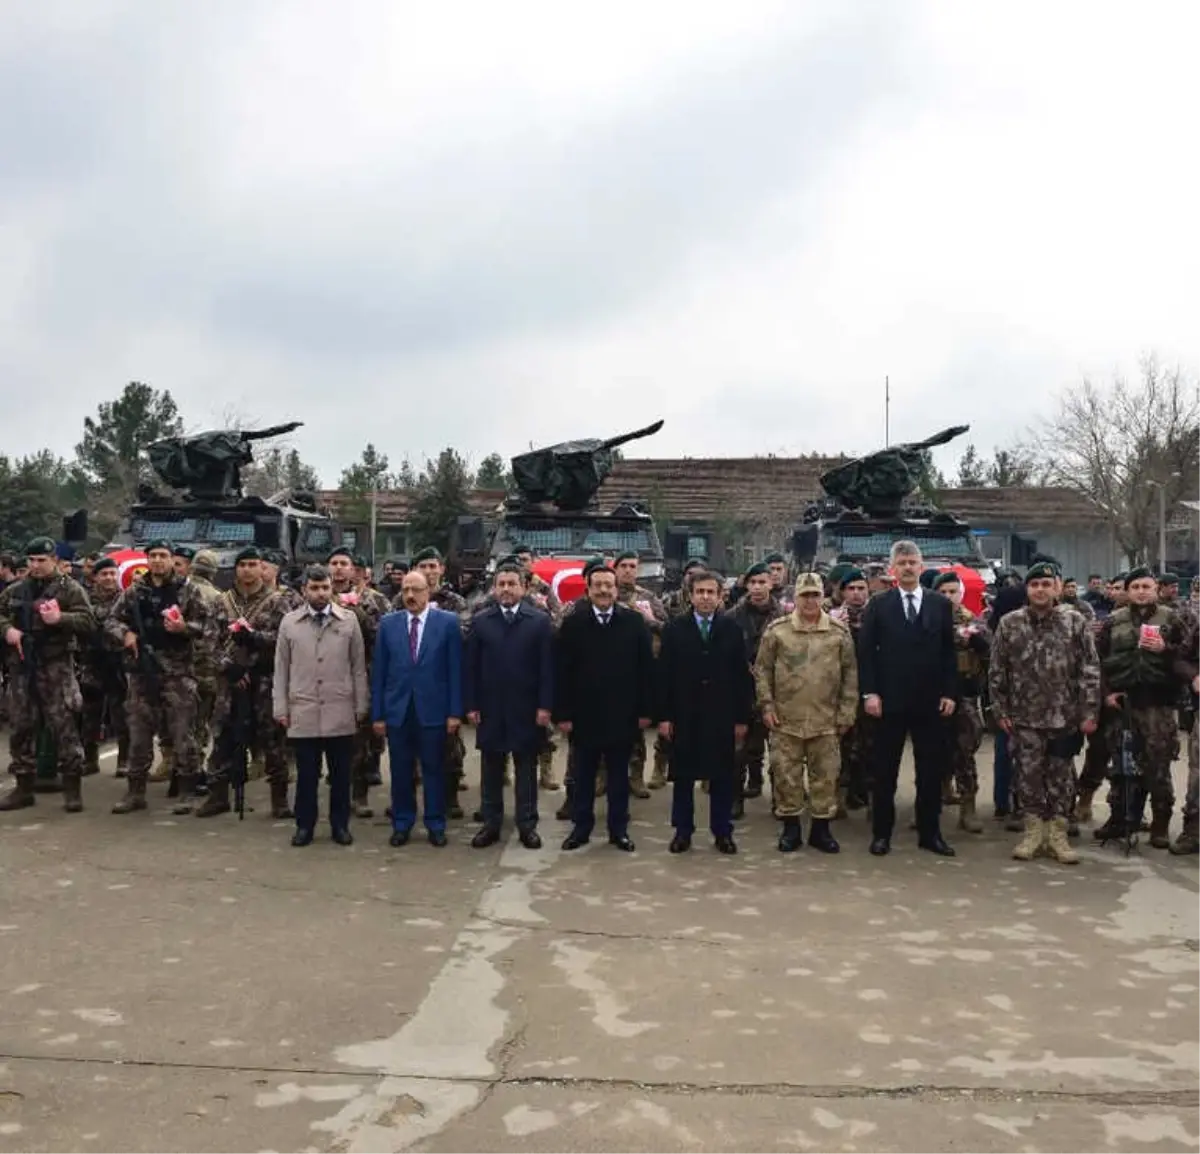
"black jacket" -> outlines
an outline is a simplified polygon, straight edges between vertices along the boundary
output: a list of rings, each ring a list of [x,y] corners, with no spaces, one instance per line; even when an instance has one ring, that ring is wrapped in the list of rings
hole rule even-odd
[[[858,636],[860,694],[881,696],[885,717],[901,713],[936,713],[940,698],[956,699],[958,686],[955,640],[952,603],[940,594],[925,589],[918,619],[912,625],[907,622],[901,591],[896,587],[868,601]]]
[[[574,740],[591,746],[614,746],[632,743],[639,731],[639,719],[654,718],[653,660],[651,634],[640,612],[616,605],[610,624],[601,626],[590,603],[564,616],[558,638],[556,657],[555,720],[572,722]]]

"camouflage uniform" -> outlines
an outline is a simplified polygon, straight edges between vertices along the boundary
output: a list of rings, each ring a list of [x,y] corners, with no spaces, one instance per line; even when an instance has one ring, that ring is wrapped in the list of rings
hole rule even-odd
[[[167,719],[184,801],[178,808],[181,813],[190,810],[186,802],[199,770],[199,755],[192,736],[198,696],[195,675],[196,649],[207,639],[213,643],[215,624],[202,596],[188,583],[181,583],[172,575],[159,586],[146,574],[119,596],[104,625],[113,642],[122,643],[127,632],[139,632],[139,649],[143,661],[155,665],[158,673],[149,676],[136,667],[128,671],[126,709],[130,741],[127,794],[114,807],[114,812],[123,813],[146,808],[145,791],[154,753],[154,738],[161,718]],[[185,633],[171,634],[164,627],[161,611],[175,605],[187,626]],[[140,616],[141,630],[134,623]]]
[[[665,608],[660,600],[651,591],[635,585],[628,587],[618,586],[617,597],[618,603],[641,613],[643,604],[650,613],[646,619],[652,635],[653,652],[656,659],[661,647],[661,632],[668,619]],[[645,798],[649,796],[644,777],[647,754],[645,731],[640,731],[634,740],[629,769],[630,790],[636,797]],[[666,783],[665,766],[656,755],[650,788],[660,788]]]
[[[761,709],[755,705],[745,740],[738,751],[738,779],[739,789],[735,806],[744,798],[761,796],[763,786],[763,764],[766,752],[768,732],[763,722]],[[753,670],[762,637],[767,629],[786,615],[775,598],[771,598],[764,609],[756,608],[747,594],[728,615],[742,630],[748,666]]]
[[[466,749],[460,726],[459,732],[446,735],[445,754],[445,767],[447,810],[448,816],[456,819],[462,817],[462,811],[457,800],[464,774]],[[453,613],[458,617],[461,631],[465,637],[470,627],[470,616],[465,598],[445,584],[430,594],[430,603],[436,608]],[[403,607],[393,604],[393,608]]]
[[[1026,836],[1013,855],[1028,861],[1046,844],[1060,861],[1078,861],[1065,837],[1073,798],[1070,753],[1062,748],[1075,738],[1082,723],[1098,718],[1100,699],[1100,667],[1090,626],[1080,615],[1055,608],[1040,613],[1027,605],[1002,617],[993,642],[988,685],[997,721],[1007,721],[1013,726],[1011,744],[1018,800],[1025,819]],[[1060,751],[1050,751],[1054,741],[1061,742]]]
[[[195,665],[197,685],[197,707],[193,733],[198,756],[202,761],[209,747],[213,720],[221,680],[218,653],[221,638],[225,635],[228,623],[224,616],[224,597],[208,579],[193,572],[187,582],[204,601],[206,610],[213,619],[211,627],[195,648]]]
[[[1079,613],[1089,624],[1096,619],[1095,611],[1092,605],[1078,597],[1072,598],[1068,598],[1064,597],[1061,603],[1062,605]]]
[[[839,800],[843,799],[848,808],[861,808],[869,803],[872,778],[871,770],[874,746],[875,720],[866,713],[860,694],[854,725],[842,737],[840,742],[841,768],[839,779]],[[853,606],[844,603],[830,616],[848,628],[857,650],[857,638],[866,606]]]
[[[86,774],[99,772],[99,746],[106,717],[109,725],[109,735],[117,738],[119,745],[127,744],[125,708],[126,689],[122,649],[105,630],[104,626],[120,595],[119,588],[107,594],[98,589],[90,596],[97,627],[81,651],[78,669],[83,706],[81,727]]]
[[[955,712],[947,723],[951,745],[950,772],[959,794],[960,814],[960,828],[967,828],[972,832],[982,832],[982,826],[974,820],[974,800],[978,791],[978,776],[975,758],[981,744],[984,728],[978,700],[985,676],[985,665],[990,645],[990,632],[982,618],[978,618],[965,606],[955,605],[953,611],[958,678],[958,697]]]
[[[758,708],[764,714],[773,712],[779,723],[771,739],[771,765],[777,816],[795,820],[807,807],[814,819],[832,819],[836,811],[836,788],[840,766],[839,733],[854,724],[858,702],[857,658],[849,630],[823,613],[815,623],[802,622],[798,610],[771,625],[762,636],[755,665]]]
[[[74,655],[96,625],[85,589],[70,577],[58,575],[45,579],[25,578],[8,585],[0,594],[0,642],[7,671],[10,772],[16,778],[16,786],[0,803],[0,809],[11,810],[34,804],[39,734],[44,731],[53,745],[62,778],[65,808],[73,812],[82,808],[80,782],[85,767],[80,735],[82,699],[74,668]],[[37,605],[55,599],[62,613],[59,622],[52,626],[44,623]],[[15,647],[5,645],[2,638],[9,628],[20,630],[24,664]]]
[[[351,767],[352,803],[357,817],[365,819],[374,816],[369,801],[369,791],[377,757],[383,755],[382,739],[375,736],[369,717],[358,725],[355,735]],[[382,594],[371,588],[356,589],[348,585],[340,591],[335,585],[334,594],[343,606],[353,611],[359,623],[363,638],[366,664],[369,679],[372,665],[374,648],[381,620],[393,608]]]

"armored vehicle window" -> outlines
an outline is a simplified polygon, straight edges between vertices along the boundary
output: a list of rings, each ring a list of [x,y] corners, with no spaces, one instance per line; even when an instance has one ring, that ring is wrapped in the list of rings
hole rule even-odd
[[[197,518],[179,517],[177,518],[136,518],[131,521],[130,534],[134,543],[141,543],[157,538],[163,538],[174,541],[192,541],[197,539]]]
[[[233,521],[213,518],[209,523],[205,539],[215,544],[252,544],[255,539],[253,522]]]
[[[968,536],[924,534],[906,529],[900,534],[877,533],[871,534],[840,533],[827,530],[825,534],[825,546],[836,551],[839,556],[860,557],[887,557],[893,543],[902,536],[914,540],[925,554],[931,557],[962,558],[977,558],[977,551],[973,539]]]
[[[303,546],[306,551],[326,555],[334,546],[332,527],[327,524],[314,522],[305,526],[303,532]]]

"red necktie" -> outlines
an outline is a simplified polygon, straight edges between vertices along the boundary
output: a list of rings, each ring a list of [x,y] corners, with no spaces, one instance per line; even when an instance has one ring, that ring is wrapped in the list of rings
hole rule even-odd
[[[419,631],[419,619],[414,615],[410,615],[410,626],[409,635],[410,657],[413,663],[416,663],[418,655]]]

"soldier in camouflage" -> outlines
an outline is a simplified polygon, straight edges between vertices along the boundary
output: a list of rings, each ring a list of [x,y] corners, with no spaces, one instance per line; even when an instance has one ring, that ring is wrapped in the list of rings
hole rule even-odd
[[[222,594],[220,620],[227,624],[219,647],[220,685],[214,716],[216,738],[208,796],[196,816],[211,817],[231,811],[230,779],[235,757],[240,757],[239,738],[249,746],[249,735],[238,735],[238,694],[248,694],[254,744],[262,753],[270,791],[271,818],[284,819],[293,817],[288,801],[289,771],[285,732],[276,722],[273,710],[274,651],[280,624],[289,610],[285,599],[265,584],[260,550],[250,545],[235,555],[234,587]]]
[[[82,699],[74,668],[74,656],[95,628],[95,619],[86,592],[77,582],[56,572],[55,545],[51,539],[42,536],[27,543],[28,574],[0,590],[0,631],[7,674],[10,769],[16,785],[0,802],[0,810],[13,810],[35,805],[38,741],[42,731],[52,741],[62,779],[64,808],[68,813],[82,810],[81,779],[85,767],[79,727]]]
[[[94,561],[92,572],[91,603],[97,626],[80,651],[78,670],[83,704],[82,729],[85,775],[99,773],[99,746],[107,720],[108,733],[127,745],[127,733],[125,719],[125,680],[121,646],[105,631],[104,626],[121,592],[117,565],[110,557],[103,557]]]
[[[642,614],[651,632],[653,651],[656,659],[660,650],[662,630],[668,619],[666,611],[661,601],[650,591],[637,584],[639,557],[635,551],[625,551],[616,556],[613,566],[617,581],[617,602]],[[651,796],[645,780],[645,767],[647,756],[645,731],[640,731],[635,738],[629,769],[630,792],[635,797],[645,799]],[[665,772],[661,782],[665,785]],[[656,758],[656,775],[658,763]]]
[[[1200,853],[1200,731],[1200,727],[1197,723],[1197,708],[1200,685],[1200,618],[1193,614],[1181,614],[1183,630],[1176,657],[1176,672],[1189,688],[1190,694],[1186,725],[1187,733],[1188,776],[1183,814],[1183,829],[1169,848],[1172,853],[1179,856]]]
[[[527,599],[532,599],[537,606],[549,612],[553,623],[557,624],[562,612],[562,605],[550,585],[533,571],[533,565],[535,558],[533,551],[528,545],[518,544],[513,547],[512,556],[526,573],[528,589]]]
[[[197,686],[197,707],[195,724],[193,730],[196,747],[202,764],[210,746],[213,720],[220,686],[221,675],[219,659],[220,639],[225,636],[228,623],[224,619],[224,599],[213,583],[219,567],[217,555],[209,550],[201,550],[195,554],[192,560],[188,583],[203,600],[207,611],[213,618],[212,626],[195,648],[195,663]]]
[[[188,583],[177,578],[168,541],[155,539],[146,546],[148,571],[121,594],[105,622],[106,631],[128,654],[126,713],[130,736],[130,756],[126,795],[112,807],[114,813],[123,814],[146,809],[146,785],[153,758],[153,740],[160,718],[166,718],[180,785],[180,799],[173,812],[189,814],[199,768],[199,752],[194,746],[193,729],[197,706],[196,651],[215,627],[201,595]]]
[[[857,659],[849,630],[820,609],[825,586],[818,573],[802,573],[796,584],[797,609],[767,628],[760,642],[755,667],[758,704],[771,737],[772,776],[776,811],[784,824],[777,848],[790,853],[804,844],[800,816],[806,806],[812,814],[809,843],[821,852],[836,853],[840,849],[829,828],[837,807],[836,789],[840,768],[840,737],[853,726],[859,702]]]
[[[760,562],[748,568],[743,578],[747,592],[729,614],[742,631],[748,665],[753,670],[763,635],[772,624],[786,616],[772,592],[771,578],[766,563]],[[761,797],[763,790],[763,767],[768,733],[762,717],[762,710],[755,705],[746,736],[737,753],[737,788],[734,800],[734,820],[744,817],[744,800]]]
[[[955,711],[945,722],[950,743],[949,771],[958,794],[959,816],[958,828],[971,833],[983,833],[983,825],[977,814],[978,773],[975,759],[982,742],[984,727],[978,700],[984,686],[991,639],[986,623],[963,605],[963,585],[957,573],[947,570],[934,578],[933,589],[952,601],[958,676],[958,693]]]
[[[772,594],[777,600],[786,614],[790,614],[797,606],[789,580],[787,560],[781,552],[771,552],[764,558],[764,562],[767,566],[772,582]],[[821,589],[824,597],[824,582]]]
[[[1079,595],[1078,581],[1072,577],[1066,577],[1062,583],[1061,604],[1080,613],[1089,623],[1095,621],[1096,615],[1093,606]]]
[[[842,736],[840,744],[841,766],[838,787],[838,818],[845,817],[848,810],[861,809],[868,805],[872,778],[871,772],[875,720],[866,713],[860,697],[854,725]],[[869,597],[869,584],[864,570],[849,567],[841,575],[841,605],[829,615],[848,628],[857,651],[858,636]]]
[[[988,685],[998,727],[1011,738],[1018,799],[1024,816],[1025,836],[1012,853],[1017,860],[1030,861],[1045,848],[1060,863],[1075,864],[1079,859],[1066,837],[1072,798],[1071,763],[1084,735],[1096,731],[1100,702],[1100,667],[1092,632],[1080,614],[1060,611],[1056,604],[1058,574],[1055,566],[1044,562],[1031,566],[1025,577],[1028,604],[1005,615],[999,622],[992,648]]]

